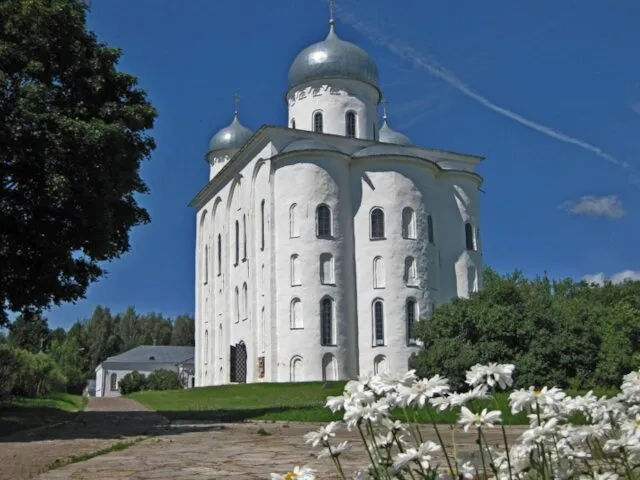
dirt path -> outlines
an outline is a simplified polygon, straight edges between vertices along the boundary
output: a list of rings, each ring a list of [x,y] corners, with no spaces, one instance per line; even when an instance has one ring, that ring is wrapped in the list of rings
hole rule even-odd
[[[75,420],[55,427],[22,432],[6,437],[0,437],[0,480],[20,480],[30,478],[45,470],[55,462],[63,462],[71,456],[83,456],[112,446],[121,442],[129,442],[167,426],[168,421],[160,415],[150,411],[140,404],[130,399],[116,397],[112,398],[91,398],[86,410],[78,414]]]

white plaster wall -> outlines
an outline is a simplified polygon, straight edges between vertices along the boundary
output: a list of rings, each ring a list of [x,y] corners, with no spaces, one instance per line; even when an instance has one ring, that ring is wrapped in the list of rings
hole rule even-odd
[[[287,95],[289,117],[288,125],[291,129],[295,119],[295,128],[300,130],[313,131],[313,117],[316,111],[323,112],[323,133],[345,136],[346,132],[346,123],[345,116],[348,111],[353,111],[356,115],[356,137],[364,139],[374,139],[374,132],[378,131],[377,109],[378,93],[376,89],[367,84],[358,81],[346,80],[331,80],[330,86],[324,82],[318,81],[298,87],[290,91]]]
[[[351,378],[356,375],[355,314],[353,307],[353,257],[348,257],[349,245],[352,241],[351,224],[348,214],[350,207],[348,184],[348,163],[341,158],[305,155],[300,157],[278,161],[274,176],[274,222],[276,229],[275,271],[276,285],[276,302],[275,319],[278,331],[277,368],[277,381],[290,381],[291,360],[296,356],[303,359],[305,381],[322,380],[322,358],[325,353],[331,353],[337,358],[338,378]],[[321,346],[320,300],[326,295],[334,300],[334,327],[335,346]],[[332,239],[316,238],[316,207],[325,203],[332,211]],[[330,253],[334,259],[335,285],[321,285],[319,273],[320,257],[321,253]],[[290,303],[295,296],[302,301],[303,328],[291,330],[290,325]],[[299,236],[290,239],[290,205],[297,203]],[[301,285],[291,286],[291,257],[295,253],[299,258]]]
[[[226,149],[224,150],[212,151],[207,154],[207,159],[210,165],[209,174],[209,180],[213,179],[213,178],[226,164],[229,160],[239,149]]]
[[[101,365],[99,365],[96,370],[96,392],[94,396],[99,397],[103,396],[103,376],[104,374],[103,369]]]
[[[406,303],[409,298],[415,298],[420,313],[416,315],[416,321],[427,313],[428,306],[435,294],[430,288],[431,278],[434,272],[427,272],[429,256],[434,254],[427,241],[427,215],[431,213],[435,218],[434,209],[437,198],[433,170],[415,163],[389,162],[365,159],[353,165],[351,175],[352,195],[354,199],[354,221],[358,299],[358,334],[360,374],[373,373],[375,357],[385,356],[388,371],[399,372],[406,371],[409,357],[418,348],[407,343]],[[374,331],[373,303],[377,298],[384,302],[385,346],[375,346]],[[385,215],[385,238],[380,240],[370,240],[370,214],[375,207],[382,208]],[[405,207],[413,208],[416,218],[416,239],[405,239],[402,235],[402,212]],[[409,287],[405,281],[405,259],[410,256],[415,259],[418,279],[417,285]],[[384,288],[374,288],[374,270],[373,265],[375,257],[381,257],[384,263]]]

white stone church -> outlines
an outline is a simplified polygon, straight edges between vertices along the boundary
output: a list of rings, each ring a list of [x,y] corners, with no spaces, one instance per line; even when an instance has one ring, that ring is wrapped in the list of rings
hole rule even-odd
[[[349,379],[371,372],[404,372],[418,347],[412,333],[418,320],[428,318],[434,307],[455,297],[465,297],[482,286],[482,262],[478,192],[482,179],[474,170],[483,157],[415,146],[406,136],[389,128],[384,114],[381,127],[378,107],[382,100],[377,65],[364,50],[337,37],[332,20],[327,38],[300,51],[288,72],[288,126],[263,126],[254,132],[240,124],[236,110],[232,123],[212,136],[206,158],[210,166],[209,181],[190,203],[197,210],[195,386],[215,385],[236,382],[292,382]]]

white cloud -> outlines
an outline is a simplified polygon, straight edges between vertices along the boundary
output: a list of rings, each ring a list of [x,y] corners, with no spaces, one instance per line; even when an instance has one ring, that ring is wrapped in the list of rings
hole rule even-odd
[[[603,216],[616,219],[623,217],[626,213],[621,202],[620,198],[614,195],[608,196],[583,196],[576,202],[572,201],[568,201],[561,204],[560,208],[567,210],[570,214],[581,215]]]
[[[581,280],[583,280],[589,283],[594,283],[601,286],[604,285],[605,280],[608,280],[615,284],[623,283],[625,280],[640,281],[640,271],[626,270],[614,274],[608,279],[606,278],[604,273],[602,272],[594,274],[590,274],[583,276]]]
[[[364,22],[360,17],[351,14],[344,7],[340,6],[335,8],[343,21],[373,42],[383,46],[397,56],[412,63],[415,67],[419,68],[444,82],[491,111],[503,116],[540,133],[565,143],[571,144],[590,152],[611,163],[631,172],[632,174],[629,180],[635,185],[640,185],[640,180],[636,171],[628,162],[621,160],[597,146],[588,142],[537,122],[496,104],[473,89],[454,74],[433,60],[428,58],[414,47],[387,34],[372,24]]]

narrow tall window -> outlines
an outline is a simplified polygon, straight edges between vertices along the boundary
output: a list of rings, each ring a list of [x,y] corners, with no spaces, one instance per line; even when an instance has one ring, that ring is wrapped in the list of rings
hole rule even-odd
[[[240,316],[240,300],[239,289],[236,285],[235,290],[235,301],[234,305],[235,323],[239,322]]]
[[[208,364],[209,354],[209,343],[208,330],[205,330],[204,341],[204,364],[206,365]]]
[[[331,217],[331,213],[329,207],[326,205],[318,205],[316,212],[316,226],[317,236],[322,238],[326,238],[331,237],[332,232]]]
[[[235,224],[235,261],[234,265],[238,265],[239,261],[240,243],[240,228],[239,223],[236,219]]]
[[[265,337],[266,333],[265,324],[265,309],[264,305],[261,309],[260,320],[260,332],[258,336],[259,344],[259,351],[264,354],[265,348]]]
[[[414,257],[409,256],[405,260],[405,281],[408,286],[417,286],[418,282],[417,273],[416,263]]]
[[[373,305],[374,323],[374,345],[379,346],[384,345],[384,311],[383,302],[380,300],[376,300]]]
[[[290,238],[295,238],[299,236],[298,222],[297,217],[297,204],[293,203],[290,207],[289,213],[290,215]]]
[[[413,209],[409,207],[405,207],[402,212],[402,234],[403,238],[408,239],[416,239],[416,228],[415,213]]]
[[[245,320],[248,318],[248,290],[247,283],[244,283],[242,289],[242,319]]]
[[[416,317],[416,301],[411,298],[406,301],[406,321],[407,337],[407,341],[408,345],[415,345],[414,332],[414,328]]]
[[[323,346],[334,345],[333,332],[333,301],[329,298],[325,298],[321,300],[320,310],[321,322],[321,343]]]
[[[428,240],[429,244],[435,244],[434,228],[433,223],[433,219],[431,215],[428,215],[427,220]]]
[[[303,328],[302,311],[302,307],[301,302],[299,298],[295,298],[291,301],[290,308],[290,329],[299,329]]]
[[[346,122],[346,136],[351,138],[355,138],[356,136],[356,117],[355,113],[350,111],[346,113],[345,124]]]
[[[218,359],[222,358],[223,354],[222,352],[223,338],[223,328],[222,324],[219,324],[218,332],[217,341]]]
[[[473,266],[469,266],[467,270],[467,274],[468,292],[469,295],[478,291],[478,280],[477,269]]]
[[[373,136],[373,140],[377,141],[378,139],[377,129],[376,126],[375,121],[372,126]]]
[[[475,241],[474,236],[473,227],[471,223],[467,222],[466,224],[465,222],[465,239],[466,249],[469,250],[475,250]]]
[[[385,277],[384,262],[382,257],[375,257],[373,263],[373,288],[378,289],[385,288]]]
[[[292,129],[296,129],[296,124],[295,119],[292,119],[291,122],[291,127]]]
[[[209,262],[209,254],[208,245],[205,245],[204,254],[203,276],[203,283],[206,284],[208,283],[208,279],[209,273],[208,274]]]
[[[217,256],[218,270],[216,274],[221,275],[222,271],[221,268],[222,248],[222,243],[221,236],[219,233],[217,240]]]
[[[383,210],[379,208],[376,208],[371,211],[371,239],[384,239],[384,214]]]
[[[112,373],[110,377],[110,390],[113,391],[117,390],[117,375],[116,373]]]
[[[316,112],[313,117],[314,123],[314,132],[318,133],[322,133],[323,131],[323,116],[321,112]]]
[[[261,205],[261,236],[261,246],[260,248],[263,252],[265,245],[265,200],[262,200]]]
[[[246,219],[246,215],[243,215],[243,260],[247,260],[247,236]]]
[[[333,256],[329,253],[322,253],[320,256],[320,280],[321,284],[328,284],[330,285],[335,284],[334,269],[334,260]]]
[[[290,260],[291,280],[291,286],[296,286],[301,285],[300,272],[300,263],[298,254],[292,255]]]

